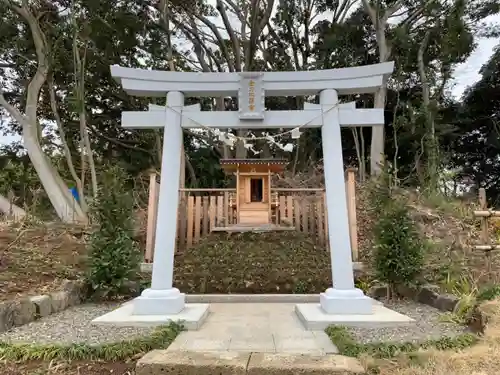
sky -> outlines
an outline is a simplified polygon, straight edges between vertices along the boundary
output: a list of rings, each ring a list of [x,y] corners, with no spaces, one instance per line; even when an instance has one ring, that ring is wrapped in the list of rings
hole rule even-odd
[[[493,52],[494,47],[500,44],[500,38],[492,38],[490,39],[479,39],[478,44],[476,49],[466,62],[456,67],[453,77],[453,84],[452,93],[456,98],[460,98],[466,88],[480,79],[479,69],[486,63]],[[6,136],[0,134],[0,145],[7,144],[20,140],[20,136]],[[489,17],[484,20],[489,23],[496,23],[500,24],[500,14]]]
[[[494,47],[500,44],[500,38],[495,38],[487,39],[483,38],[478,41],[478,46],[466,62],[456,67],[454,75],[454,80],[455,86],[452,92],[455,97],[460,97],[466,88],[480,79],[479,71],[484,63],[485,64],[493,53]],[[486,18],[484,22],[500,24],[500,14]]]

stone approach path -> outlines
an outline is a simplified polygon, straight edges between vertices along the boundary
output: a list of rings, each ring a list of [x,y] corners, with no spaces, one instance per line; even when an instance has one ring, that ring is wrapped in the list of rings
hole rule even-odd
[[[296,315],[294,309],[295,303],[211,303],[210,312],[205,322],[198,331],[186,331],[181,333],[166,351],[179,351],[177,350],[208,352],[213,351],[291,353],[300,353],[318,355],[339,353],[337,349],[323,331],[306,331]]]

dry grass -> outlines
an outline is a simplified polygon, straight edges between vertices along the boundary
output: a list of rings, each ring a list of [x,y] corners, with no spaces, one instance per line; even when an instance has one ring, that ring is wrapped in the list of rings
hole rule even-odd
[[[406,197],[413,217],[419,228],[419,231],[429,245],[426,260],[427,277],[437,283],[443,282],[450,277],[454,279],[466,275],[468,279],[474,280],[477,285],[483,285],[487,283],[500,283],[500,252],[492,252],[488,253],[474,249],[474,245],[481,244],[480,234],[481,236],[480,220],[473,217],[473,210],[478,208],[477,202],[461,200],[448,200],[443,197],[429,197],[413,192],[404,191],[399,192]],[[369,262],[373,248],[373,234],[374,216],[370,211],[369,186],[357,184],[356,195],[359,249],[361,261]],[[490,240],[493,244],[497,240],[493,225],[491,225]]]
[[[3,375],[131,375],[135,374],[135,361],[121,362],[87,361],[74,361],[70,362],[66,361],[31,361],[22,363],[4,362],[0,362],[0,373]]]
[[[35,225],[19,224],[15,226],[3,222],[0,227],[0,301],[22,296],[37,294],[56,289],[64,278],[72,279],[78,277],[83,267],[85,250],[84,236],[86,229],[81,227],[71,227],[53,224]]]
[[[378,367],[381,374],[388,375],[495,375],[500,374],[500,300],[485,303],[481,307],[482,311],[488,316],[488,323],[485,334],[480,343],[472,347],[459,352],[451,351],[437,351],[435,350],[423,351],[412,356],[405,356],[392,360],[376,360],[369,358],[363,358],[363,362],[366,368]]]

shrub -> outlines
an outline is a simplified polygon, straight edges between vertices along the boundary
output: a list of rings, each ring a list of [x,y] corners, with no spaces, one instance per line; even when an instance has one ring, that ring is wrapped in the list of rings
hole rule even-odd
[[[133,197],[124,187],[126,176],[123,170],[118,167],[111,167],[103,172],[101,185],[96,198],[91,205],[91,213],[93,220],[97,221],[98,228],[90,235],[87,279],[92,294],[101,297],[112,297],[129,291],[130,285],[137,279],[139,272],[140,252],[134,239],[133,204]]]
[[[400,284],[410,284],[414,283],[421,272],[423,267],[424,257],[424,244],[421,240],[415,224],[411,218],[408,209],[403,201],[396,199],[386,203],[381,211],[377,222],[374,227],[374,231],[375,253],[373,258],[374,262],[374,267],[379,281],[386,282],[393,290],[395,285]]]
[[[488,285],[482,288],[477,297],[478,302],[489,301],[496,299],[500,297],[500,285],[494,284],[492,285]]]

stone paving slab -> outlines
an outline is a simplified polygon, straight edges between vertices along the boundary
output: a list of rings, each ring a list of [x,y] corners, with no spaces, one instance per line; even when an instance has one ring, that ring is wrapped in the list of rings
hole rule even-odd
[[[301,323],[294,310],[295,305],[291,303],[212,303],[210,307],[210,312],[203,326],[197,331],[190,331],[181,333],[167,350],[172,351],[198,351],[202,352],[210,351],[277,353],[305,353],[319,355],[338,353],[337,349],[331,342],[325,333],[321,331],[307,331]]]
[[[211,375],[215,374],[222,375],[245,375],[249,359],[250,353],[236,353],[224,352],[220,353],[183,352],[171,352],[163,350],[156,350],[146,354],[137,362],[136,369],[136,375]]]
[[[365,371],[357,359],[338,355],[317,356],[311,355],[302,355],[279,353],[268,354],[266,353],[252,353],[247,368],[247,375],[293,375],[297,374],[308,375],[350,375],[365,374]]]
[[[202,352],[155,350],[147,354],[138,361],[136,368],[136,375],[211,375],[215,374],[222,375],[316,375],[360,375],[365,373],[364,369],[357,359],[336,355],[323,355],[276,353],[257,353],[226,351],[222,352]]]

